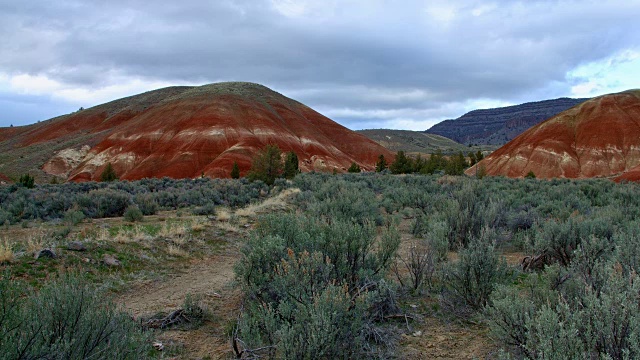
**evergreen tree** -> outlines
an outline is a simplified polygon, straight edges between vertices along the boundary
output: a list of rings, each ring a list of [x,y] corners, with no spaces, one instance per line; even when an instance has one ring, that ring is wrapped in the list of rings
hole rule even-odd
[[[387,165],[386,160],[383,154],[380,154],[378,160],[376,164],[376,172],[381,172],[386,169],[387,169]]]
[[[109,161],[100,176],[100,180],[103,182],[109,182],[113,181],[118,180],[118,177],[111,163]]]
[[[476,161],[479,162],[484,158],[484,155],[483,154],[479,149],[476,153]]]
[[[284,166],[284,172],[283,174],[285,178],[290,179],[294,178],[299,172],[299,161],[297,156],[295,152],[291,151],[287,153]]]
[[[469,166],[468,165],[464,156],[461,151],[457,155],[451,156],[445,168],[445,174],[450,175],[461,175],[464,173],[464,169]]]
[[[390,167],[391,172],[394,174],[402,174],[411,173],[413,170],[413,162],[410,158],[406,157],[405,152],[403,151],[399,151],[396,155],[394,163]]]
[[[436,152],[431,154],[429,158],[425,163],[425,165],[421,168],[420,173],[425,174],[432,174],[439,170],[443,170],[447,162],[443,155],[441,150],[437,150]]]
[[[239,167],[236,161],[234,161],[231,172],[230,176],[232,177],[230,178],[236,179],[240,178],[240,174]]]
[[[426,165],[426,161],[424,160],[420,154],[418,154],[413,164],[413,168],[412,172],[416,173],[420,173],[425,166]]]
[[[472,166],[476,164],[477,162],[477,158],[475,153],[469,151],[468,156],[470,160],[469,165]]]
[[[248,176],[251,181],[260,180],[269,185],[273,185],[275,179],[281,177],[283,170],[283,164],[281,156],[281,151],[277,145],[268,145],[260,151],[254,158],[252,162],[252,166]]]
[[[348,167],[348,172],[351,173],[360,173],[361,171],[361,169],[359,165],[354,162],[353,162],[349,168]]]
[[[34,187],[35,185],[35,181],[34,177],[28,174],[23,174],[19,179],[19,184],[25,187],[30,189]]]

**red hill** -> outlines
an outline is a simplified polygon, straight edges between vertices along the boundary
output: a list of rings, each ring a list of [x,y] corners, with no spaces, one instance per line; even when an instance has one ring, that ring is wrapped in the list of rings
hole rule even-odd
[[[97,180],[107,163],[111,162],[120,178],[130,180],[151,177],[193,178],[199,176],[228,177],[234,161],[238,162],[242,175],[249,169],[252,156],[266,144],[276,144],[284,151],[293,151],[297,153],[302,171],[345,171],[353,161],[370,171],[381,153],[391,160],[393,154],[374,142],[338,124],[308,107],[260,85],[249,83],[219,83],[197,87],[170,87],[118,100],[30,126],[0,130],[0,150],[22,151],[38,159],[42,170],[50,175],[65,176],[74,181]],[[0,169],[12,167],[0,163]]]
[[[488,175],[515,177],[524,177],[530,170],[539,178],[584,178],[617,176],[640,164],[640,91],[636,90],[602,96],[587,101],[563,112],[531,128],[487,157],[476,166],[484,167]],[[477,170],[473,167],[467,170],[467,174],[474,174]]]

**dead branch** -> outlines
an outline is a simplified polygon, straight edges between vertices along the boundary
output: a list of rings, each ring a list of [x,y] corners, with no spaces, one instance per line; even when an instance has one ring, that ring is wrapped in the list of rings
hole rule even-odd
[[[164,329],[174,325],[187,322],[190,323],[191,321],[185,313],[184,309],[177,309],[172,312],[165,317],[158,319],[150,319],[142,325],[145,328],[153,328]]]

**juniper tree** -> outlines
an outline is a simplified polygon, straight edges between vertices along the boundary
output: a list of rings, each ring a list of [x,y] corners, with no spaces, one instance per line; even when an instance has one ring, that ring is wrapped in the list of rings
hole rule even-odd
[[[248,175],[248,177],[251,181],[260,180],[269,185],[273,185],[276,179],[282,176],[283,170],[283,165],[280,148],[276,145],[267,145],[254,157],[251,169]]]
[[[234,161],[231,172],[230,176],[234,179],[238,179],[240,177],[240,173],[238,165],[236,161]]]
[[[118,177],[111,163],[109,161],[100,176],[100,180],[103,182],[109,182],[113,181],[118,180]]]

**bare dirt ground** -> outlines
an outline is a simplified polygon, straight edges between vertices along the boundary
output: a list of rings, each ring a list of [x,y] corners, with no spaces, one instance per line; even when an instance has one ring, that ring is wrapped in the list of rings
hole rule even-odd
[[[448,324],[436,318],[426,318],[419,332],[403,336],[400,345],[401,352],[400,357],[406,359],[483,359],[490,358],[495,349],[487,337],[487,331],[483,326],[469,325],[463,326],[459,324],[452,323]]]
[[[195,261],[168,278],[162,280],[135,286],[120,297],[119,301],[125,309],[129,311],[137,318],[142,318],[154,315],[159,312],[167,313],[181,307],[187,294],[201,298],[202,302],[211,313],[210,319],[202,327],[192,330],[174,330],[158,331],[154,339],[164,345],[175,358],[194,359],[204,358],[219,359],[231,358],[231,349],[227,332],[239,313],[240,291],[233,286],[234,276],[233,267],[238,256],[237,250],[226,249],[223,254]]]

